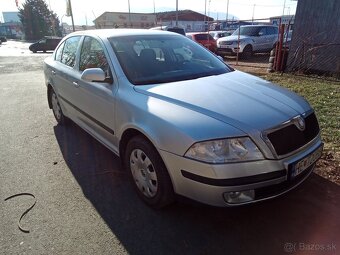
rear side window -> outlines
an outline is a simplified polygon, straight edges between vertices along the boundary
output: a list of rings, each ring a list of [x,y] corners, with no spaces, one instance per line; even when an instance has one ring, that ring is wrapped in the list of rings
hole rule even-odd
[[[212,35],[206,34],[196,34],[195,37],[196,40],[209,40],[207,39],[211,40],[214,39],[210,36]]]
[[[80,36],[73,36],[75,37],[71,37],[65,41],[65,46],[64,44],[61,62],[71,67],[74,67],[76,58],[76,54],[78,46],[80,40]]]
[[[273,27],[267,27],[267,33],[270,35],[277,34],[278,32],[277,28]]]
[[[56,52],[55,59],[57,61],[61,62],[62,58],[63,49],[65,44],[65,42],[63,42],[58,48]]]

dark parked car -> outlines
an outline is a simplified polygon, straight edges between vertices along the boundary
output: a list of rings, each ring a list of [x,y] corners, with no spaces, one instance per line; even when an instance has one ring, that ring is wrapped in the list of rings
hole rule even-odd
[[[7,42],[7,40],[6,36],[1,35],[0,38],[0,44],[3,42]]]
[[[158,26],[160,27],[154,27],[149,29],[152,30],[162,30],[172,32],[174,32],[185,36],[186,34],[184,29],[179,27],[175,27],[163,26]]]
[[[35,53],[38,51],[42,51],[44,52],[49,51],[53,51],[62,39],[61,37],[55,37],[47,36],[37,42],[30,45],[29,50],[30,50]]]

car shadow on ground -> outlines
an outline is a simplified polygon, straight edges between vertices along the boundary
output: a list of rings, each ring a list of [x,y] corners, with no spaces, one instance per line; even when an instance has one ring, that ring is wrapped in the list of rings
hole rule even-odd
[[[89,200],[110,229],[130,254],[288,254],[294,251],[299,254],[306,252],[307,245],[336,245],[339,250],[340,224],[339,220],[340,210],[339,206],[340,196],[339,186],[314,174],[298,188],[279,198],[253,205],[234,208],[219,208],[206,206],[194,203],[179,202],[163,210],[153,210],[142,203],[135,193],[126,173],[122,168],[119,158],[76,125],[72,123],[65,127],[55,126],[54,132],[66,163],[70,170],[81,187],[85,196]],[[331,249],[326,254],[335,254],[337,250]]]

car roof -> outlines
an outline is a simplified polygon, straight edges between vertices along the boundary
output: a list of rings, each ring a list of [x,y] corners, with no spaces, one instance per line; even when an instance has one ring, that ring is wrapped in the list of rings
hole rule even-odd
[[[230,31],[222,30],[212,30],[210,32],[209,30],[209,34],[211,32],[217,33],[221,33],[228,32]]]
[[[204,34],[208,34],[208,32],[191,32],[189,33],[185,33],[188,35],[193,35]]]
[[[117,28],[119,29],[102,29],[86,30],[82,31],[74,32],[68,35],[68,37],[76,35],[88,35],[97,36],[103,38],[107,38],[117,36],[123,36],[144,35],[162,35],[166,34],[176,36],[178,35],[175,33],[162,30],[158,30],[138,29],[123,29]]]
[[[274,25],[272,25],[268,24],[270,25],[263,25],[257,24],[255,25],[243,25],[240,27],[278,27]]]

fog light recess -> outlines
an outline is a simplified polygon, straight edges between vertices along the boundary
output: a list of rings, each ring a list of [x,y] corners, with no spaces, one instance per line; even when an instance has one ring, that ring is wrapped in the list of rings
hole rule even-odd
[[[224,199],[227,203],[232,204],[240,204],[248,202],[254,200],[255,196],[255,191],[253,190],[247,190],[245,191],[239,191],[227,192],[223,194]]]

